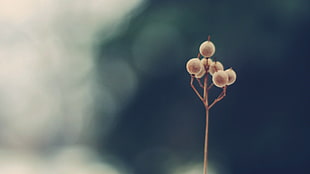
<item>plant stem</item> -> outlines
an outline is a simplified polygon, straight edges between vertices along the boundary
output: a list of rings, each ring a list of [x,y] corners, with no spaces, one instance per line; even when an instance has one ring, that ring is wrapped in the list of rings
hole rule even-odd
[[[204,151],[204,174],[207,174],[208,158],[207,160],[208,145],[208,132],[209,116],[209,110],[207,106],[206,108],[206,123],[205,132],[205,136]]]
[[[208,129],[209,115],[208,92],[208,88],[207,84],[208,86],[207,80],[208,82],[208,75],[206,75],[204,79],[204,101],[206,112],[206,117],[205,134],[204,151],[204,170],[203,168],[204,173],[202,174],[207,174],[208,158],[207,160],[208,144]],[[210,67],[207,67],[206,70],[208,73],[208,68]]]
[[[201,97],[199,93],[195,87],[193,83],[194,81],[194,76],[191,76],[191,79],[190,84],[192,88],[196,94],[200,99],[203,103],[205,103],[204,98]]]

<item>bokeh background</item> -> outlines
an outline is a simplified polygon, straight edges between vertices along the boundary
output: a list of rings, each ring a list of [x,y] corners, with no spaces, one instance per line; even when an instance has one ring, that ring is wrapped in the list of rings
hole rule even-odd
[[[210,115],[209,140],[209,174],[272,174],[277,173],[288,174],[295,173],[306,174],[310,172],[310,147],[309,80],[310,0],[263,0],[259,1],[199,0],[65,0],[0,0],[0,174],[198,174],[202,173],[204,126],[204,107],[189,86],[190,78],[185,69],[186,61],[197,55],[199,46],[210,35],[216,47],[215,57],[223,63],[226,68],[233,67],[237,73],[237,82],[228,89],[227,96],[212,109]],[[219,93],[220,89],[212,89],[212,97]]]

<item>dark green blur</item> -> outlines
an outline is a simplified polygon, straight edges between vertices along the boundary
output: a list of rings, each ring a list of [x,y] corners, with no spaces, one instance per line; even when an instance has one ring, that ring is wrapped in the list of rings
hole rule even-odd
[[[237,74],[237,82],[228,88],[227,96],[212,109],[210,115],[209,142],[209,159],[225,166],[229,174],[276,174],[309,173],[310,141],[309,137],[310,129],[309,98],[309,80],[310,0],[272,0],[250,1],[243,0],[231,1],[227,0],[207,1],[198,0],[184,1],[151,0],[140,7],[135,15],[118,34],[100,46],[97,59],[98,71],[107,62],[117,60],[127,62],[137,76],[137,86],[127,102],[118,106],[117,119],[108,135],[101,138],[99,129],[97,147],[116,156],[133,169],[133,174],[168,174],[170,165],[178,166],[184,164],[201,163],[203,159],[204,117],[204,107],[190,87],[189,82],[190,78],[185,69],[186,61],[197,55],[199,46],[210,35],[216,47],[215,57],[224,64],[225,68],[233,67]],[[126,90],[126,84],[111,82],[109,86]],[[100,114],[108,114],[98,108],[97,117],[97,126],[100,126]],[[112,72],[108,78],[122,80],[122,76],[115,77]],[[213,98],[220,90],[215,89],[211,91]]]

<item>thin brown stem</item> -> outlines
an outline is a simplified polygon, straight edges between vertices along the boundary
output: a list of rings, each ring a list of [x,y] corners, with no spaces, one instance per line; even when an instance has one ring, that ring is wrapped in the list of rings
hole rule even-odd
[[[204,97],[206,113],[206,117],[205,134],[204,151],[204,162],[203,173],[206,174],[207,174],[208,158],[207,160],[208,144],[208,125],[209,115],[208,98],[208,75],[206,75],[204,79]],[[208,67],[204,67],[206,68],[206,73],[208,69]]]
[[[198,82],[200,87],[203,88],[204,88],[204,87],[199,78],[196,78],[196,79]]]
[[[208,108],[209,109],[211,109],[216,103],[220,101],[226,96],[226,92],[227,86],[225,86],[224,88],[223,86],[223,91],[222,92],[213,102]]]
[[[205,75],[203,87],[204,87],[203,90],[203,97],[206,103],[207,106],[208,104],[208,98],[207,100],[208,96],[208,90],[207,92],[208,84],[207,83],[208,79],[208,75]]]
[[[208,88],[209,91],[214,85],[215,84],[211,83]]]
[[[191,76],[191,79],[190,84],[192,88],[196,94],[203,103],[205,103],[204,100],[198,91],[195,87],[193,83],[194,81],[194,76]]]
[[[204,161],[203,174],[207,174],[208,164],[208,160],[207,156],[208,152],[208,135],[209,119],[209,109],[208,107],[204,108],[206,109],[206,119],[205,134],[204,150]]]
[[[201,54],[199,53],[198,52],[197,58],[200,58]]]

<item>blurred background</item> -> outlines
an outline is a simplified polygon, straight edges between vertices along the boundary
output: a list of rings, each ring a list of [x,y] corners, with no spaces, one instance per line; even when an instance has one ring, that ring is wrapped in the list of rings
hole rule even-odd
[[[310,149],[309,79],[310,1],[304,0],[269,0],[253,1],[239,0],[235,1],[221,0],[165,0],[65,0],[0,0],[0,174],[198,174],[202,173],[204,130],[204,107],[190,87],[189,82],[190,78],[185,69],[186,61],[197,55],[199,46],[210,35],[216,47],[215,57],[224,64],[225,69],[232,66],[237,73],[237,81],[228,89],[227,96],[210,111],[209,144],[209,173],[214,174],[309,173]],[[221,90],[213,88],[211,97],[215,97]]]

